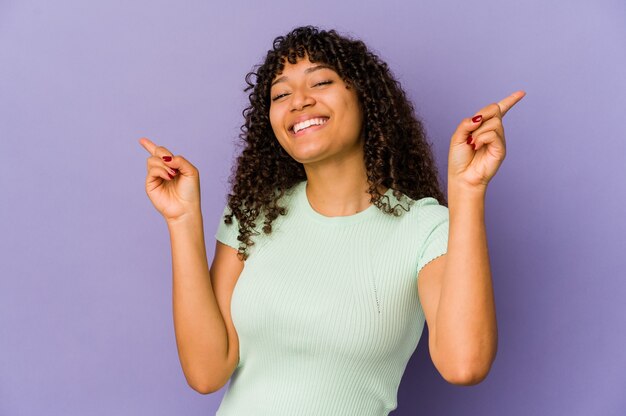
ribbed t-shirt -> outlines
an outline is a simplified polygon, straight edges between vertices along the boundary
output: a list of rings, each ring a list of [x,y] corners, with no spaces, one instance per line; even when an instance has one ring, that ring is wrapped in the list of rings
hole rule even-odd
[[[279,205],[287,207],[287,214],[274,220],[271,235],[261,234],[252,237],[255,242],[232,294],[231,315],[239,338],[239,361],[217,412],[216,416],[385,416],[397,407],[397,391],[408,361],[415,350],[423,330],[425,319],[418,295],[417,280],[419,270],[430,261],[447,252],[449,217],[448,209],[429,196],[415,201],[403,194],[398,200],[390,189],[385,193],[392,205],[400,204],[401,216],[386,214],[373,205],[355,215],[327,217],[312,209],[305,191],[307,180],[294,185],[279,201]],[[238,226],[235,216],[231,225],[225,224],[221,216],[215,238],[225,244],[238,249]],[[262,218],[256,221],[258,230],[262,229]],[[231,213],[227,205],[223,214]]]

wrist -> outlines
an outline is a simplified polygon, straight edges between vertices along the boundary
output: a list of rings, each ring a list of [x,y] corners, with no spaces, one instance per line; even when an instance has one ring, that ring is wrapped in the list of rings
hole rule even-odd
[[[167,219],[166,222],[169,230],[184,228],[191,226],[195,227],[199,225],[201,226],[203,222],[202,213],[200,209],[198,209],[186,213],[179,216],[175,218]]]
[[[469,185],[453,182],[448,184],[448,206],[451,212],[458,212],[457,208],[465,211],[474,209],[471,207],[480,208],[480,210],[484,210],[486,195],[486,186],[467,186]]]
[[[460,180],[454,179],[449,177],[447,186],[448,190],[448,197],[450,198],[454,195],[463,195],[464,197],[475,198],[485,197],[487,188],[487,184],[481,184],[477,185],[468,183]]]

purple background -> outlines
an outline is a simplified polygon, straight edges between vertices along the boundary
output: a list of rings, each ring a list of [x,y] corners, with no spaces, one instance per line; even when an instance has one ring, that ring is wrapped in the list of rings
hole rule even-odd
[[[485,382],[469,388],[446,384],[428,358],[426,331],[408,366],[400,388],[397,415],[623,415],[626,407],[625,237],[625,146],[623,123],[626,112],[626,7],[623,1],[556,2],[440,1],[364,3],[358,0],[260,3],[146,0],[134,1],[55,1],[3,0],[0,4],[0,134],[2,166],[0,184],[0,415],[213,415],[225,390],[204,397],[187,387],[177,357],[171,312],[171,264],[167,228],[144,192],[147,153],[136,141],[144,135],[186,157],[200,169],[208,256],[212,260],[215,232],[223,204],[244,103],[244,76],[264,55],[274,38],[298,25],[313,24],[361,37],[389,63],[423,117],[444,177],[449,139],[460,119],[520,88],[529,94],[505,116],[507,155],[487,194],[487,222],[499,327],[499,351],[491,372]]]

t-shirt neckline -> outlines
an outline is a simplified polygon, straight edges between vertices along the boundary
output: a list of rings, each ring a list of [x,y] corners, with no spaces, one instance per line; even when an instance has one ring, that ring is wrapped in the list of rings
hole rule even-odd
[[[372,204],[364,210],[354,214],[343,216],[336,216],[332,217],[326,216],[314,210],[310,203],[306,194],[306,189],[307,179],[298,184],[297,195],[298,204],[306,213],[309,217],[318,222],[329,225],[346,225],[360,222],[377,214],[378,208],[373,204]],[[390,197],[393,195],[393,191],[390,187],[385,194]]]

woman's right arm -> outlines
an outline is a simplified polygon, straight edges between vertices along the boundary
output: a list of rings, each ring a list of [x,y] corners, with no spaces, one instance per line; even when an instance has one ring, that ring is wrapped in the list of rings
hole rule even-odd
[[[225,322],[221,313],[211,282],[205,247],[202,216],[199,212],[174,222],[168,222],[171,243],[173,278],[173,311],[175,334],[180,362],[188,383],[194,390],[205,394],[219,390],[227,381],[232,372],[228,367],[228,336]]]
[[[236,367],[238,359],[238,341],[230,315],[230,296],[235,283],[244,265],[237,257],[235,250],[218,242],[211,272],[208,266],[204,239],[203,222],[200,206],[199,176],[196,168],[180,156],[173,156],[165,147],[158,147],[144,137],[139,143],[153,155],[148,160],[148,175],[146,181],[146,192],[156,208],[166,219],[171,241],[173,282],[173,310],[175,333],[180,362],[188,384],[195,390],[205,394],[219,390],[228,380]],[[162,156],[170,156],[170,161],[165,162]]]

